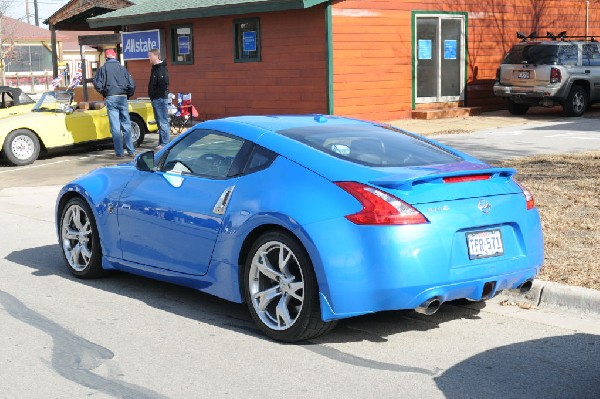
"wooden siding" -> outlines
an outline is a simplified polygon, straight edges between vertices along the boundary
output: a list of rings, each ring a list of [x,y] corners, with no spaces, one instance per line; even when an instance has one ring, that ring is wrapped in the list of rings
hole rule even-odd
[[[507,50],[516,42],[516,30],[528,34],[534,30],[543,35],[547,30],[556,33],[567,31],[569,35],[585,35],[586,22],[585,1],[525,0],[489,1],[473,0],[345,0],[334,2],[332,14],[334,105],[334,114],[344,115],[375,120],[391,120],[409,117],[412,109],[412,11],[464,12],[468,14],[468,27],[467,82],[466,105],[483,105],[489,108],[503,106],[502,102],[493,96],[492,91],[496,70]],[[600,36],[600,3],[590,1],[588,17],[589,34]]]
[[[325,19],[323,7],[314,7],[306,10],[278,12],[232,17],[217,17],[191,21],[177,21],[177,25],[193,23],[193,41],[194,65],[173,65],[168,57],[167,62],[171,80],[170,92],[191,92],[193,103],[199,111],[201,119],[248,114],[264,115],[269,114],[327,113],[327,89]],[[260,17],[261,62],[234,63],[233,32],[233,19]],[[136,81],[136,97],[147,96],[147,87],[150,70],[148,61],[128,61],[127,67]],[[129,31],[161,28],[166,32],[167,53],[170,58],[170,24],[159,26],[132,26]]]

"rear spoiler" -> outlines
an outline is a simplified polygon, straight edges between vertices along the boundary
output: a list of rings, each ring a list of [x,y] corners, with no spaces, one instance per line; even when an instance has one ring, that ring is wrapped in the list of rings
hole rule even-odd
[[[491,168],[486,168],[470,170],[446,171],[437,170],[436,172],[426,175],[413,175],[413,177],[408,177],[405,175],[391,175],[384,178],[372,180],[369,183],[380,187],[405,191],[410,191],[415,186],[423,184],[444,184],[448,183],[448,178],[467,177],[465,178],[488,175],[489,179],[509,181],[517,172],[514,168],[499,168],[493,167]],[[414,172],[416,169],[410,169]]]

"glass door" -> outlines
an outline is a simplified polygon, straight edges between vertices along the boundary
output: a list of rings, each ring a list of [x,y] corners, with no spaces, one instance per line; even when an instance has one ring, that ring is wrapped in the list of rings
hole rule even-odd
[[[414,62],[415,76],[415,103],[421,103],[458,101],[464,99],[465,79],[465,50],[465,17],[461,15],[435,15],[427,14],[422,16],[416,15],[415,56]]]

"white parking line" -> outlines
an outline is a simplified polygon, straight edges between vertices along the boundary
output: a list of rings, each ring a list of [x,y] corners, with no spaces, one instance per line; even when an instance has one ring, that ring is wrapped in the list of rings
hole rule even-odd
[[[105,154],[88,154],[88,155],[76,158],[66,159],[61,160],[43,164],[36,164],[18,167],[10,167],[5,170],[0,170],[0,174],[22,171],[28,170],[34,168],[40,168],[52,165],[58,165],[56,164],[66,163],[79,160],[84,160],[91,157],[99,157],[107,155]]]

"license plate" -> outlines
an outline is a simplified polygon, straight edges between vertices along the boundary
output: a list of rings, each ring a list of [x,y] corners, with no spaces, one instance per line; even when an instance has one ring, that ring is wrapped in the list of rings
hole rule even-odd
[[[484,231],[466,233],[466,237],[468,249],[469,259],[477,259],[498,256],[500,256],[504,254],[502,238],[500,230],[490,230]]]
[[[530,79],[530,71],[519,71],[518,74],[518,78],[521,79]]]

